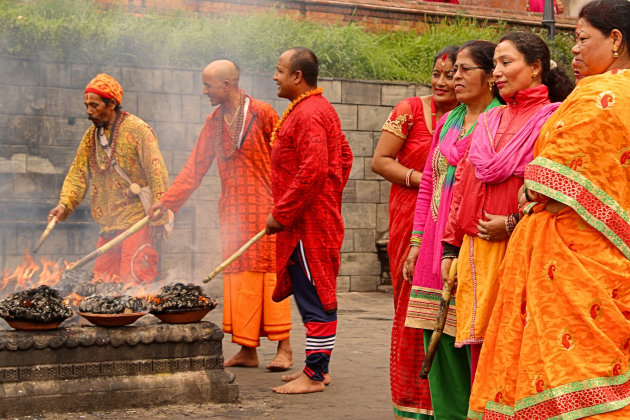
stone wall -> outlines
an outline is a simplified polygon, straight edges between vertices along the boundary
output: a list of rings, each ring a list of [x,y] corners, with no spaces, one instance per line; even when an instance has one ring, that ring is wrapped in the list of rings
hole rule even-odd
[[[121,82],[124,90],[123,108],[147,121],[155,130],[172,180],[181,169],[211,108],[208,99],[202,95],[200,72],[175,68],[95,67],[84,64],[51,62],[0,56],[0,149],[0,249],[3,268],[10,271],[21,262],[25,250],[33,246],[45,226],[46,213],[56,204],[63,179],[72,161],[82,135],[91,123],[85,118],[82,92],[88,81],[97,73],[106,72]],[[375,290],[380,281],[380,266],[374,242],[387,229],[388,221],[387,209],[389,184],[371,172],[371,158],[384,120],[394,105],[403,98],[429,92],[423,85],[330,79],[321,79],[320,85],[339,113],[343,128],[354,154],[354,162],[349,182],[344,192],[343,215],[346,226],[338,291],[358,291]],[[201,186],[177,215],[174,235],[162,248],[162,277],[172,281],[200,281],[220,262],[217,204],[221,187],[214,164]],[[97,227],[91,222],[87,198],[77,211],[54,230],[39,253],[55,259],[74,260],[94,249]],[[269,102],[281,115],[288,101],[277,98],[275,85],[270,75],[243,75],[240,86],[257,98]]]

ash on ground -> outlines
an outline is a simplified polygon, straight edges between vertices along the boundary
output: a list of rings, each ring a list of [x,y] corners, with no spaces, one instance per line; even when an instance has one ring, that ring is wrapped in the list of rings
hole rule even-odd
[[[132,297],[125,295],[120,296],[90,296],[81,300],[79,304],[79,311],[86,313],[101,314],[126,314],[131,313],[146,312],[148,308],[147,302],[145,299],[137,297]]]
[[[205,294],[200,286],[192,284],[174,283],[162,287],[150,302],[150,308],[151,312],[161,312],[175,310],[185,310],[214,308],[218,303]]]
[[[121,282],[108,282],[100,280],[94,281],[89,281],[89,280],[75,285],[73,292],[83,297],[92,296],[116,296],[121,295],[124,290],[129,288],[128,284]]]
[[[44,285],[35,288],[13,293],[0,303],[0,314],[4,319],[47,323],[62,321],[74,314],[71,309],[63,300],[57,290]]]
[[[81,287],[82,285],[87,284],[93,281],[94,275],[92,271],[78,270],[65,270],[61,275],[59,282],[56,286],[62,296],[66,296],[74,291],[82,296],[89,296],[87,295],[76,292],[76,289]]]

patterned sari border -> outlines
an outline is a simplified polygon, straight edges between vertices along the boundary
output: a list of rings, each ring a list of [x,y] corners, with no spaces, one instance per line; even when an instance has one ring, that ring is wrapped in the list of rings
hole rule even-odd
[[[473,419],[478,419],[482,417],[486,419],[524,419],[539,416],[550,419],[578,419],[593,415],[614,411],[622,408],[630,404],[630,369],[622,375],[611,377],[599,377],[571,383],[556,387],[517,401],[513,407],[492,401],[486,402],[485,413],[480,413],[470,410],[468,416]]]
[[[630,260],[630,217],[625,209],[609,195],[582,175],[568,167],[543,157],[538,157],[526,168],[525,183],[527,188],[536,192],[543,194],[572,208],[589,224],[599,231],[619,249]]]
[[[407,419],[426,420],[434,420],[434,415],[432,410],[423,409],[411,407],[407,407],[397,404],[393,404],[393,409],[395,416]]]

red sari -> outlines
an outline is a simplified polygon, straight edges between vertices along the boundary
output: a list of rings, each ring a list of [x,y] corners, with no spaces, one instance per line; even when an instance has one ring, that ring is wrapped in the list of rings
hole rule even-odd
[[[423,339],[423,330],[404,326],[406,317],[411,285],[402,279],[402,271],[408,252],[418,188],[411,188],[401,185],[392,184],[390,192],[389,207],[389,235],[388,251],[394,296],[395,313],[391,339],[390,368],[390,383],[395,416],[402,418],[423,419],[433,419],[433,413],[428,382],[419,378],[419,373],[424,360]],[[428,155],[432,140],[432,135],[425,121],[423,102],[418,96],[402,100],[393,110],[383,126],[383,130],[395,135],[404,142],[396,158],[401,165],[422,172]],[[431,99],[433,115],[435,115],[434,103]],[[431,124],[435,128],[435,117]]]

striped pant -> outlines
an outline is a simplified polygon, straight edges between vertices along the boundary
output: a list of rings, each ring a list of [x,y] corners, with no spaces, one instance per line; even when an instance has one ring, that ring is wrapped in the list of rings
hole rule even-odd
[[[330,314],[325,312],[318,295],[308,265],[304,248],[301,240],[291,256],[288,268],[292,283],[294,296],[306,330],[306,355],[304,372],[311,380],[320,381],[324,379],[323,375],[327,373],[331,354],[335,343],[337,323],[337,315],[336,311]]]

